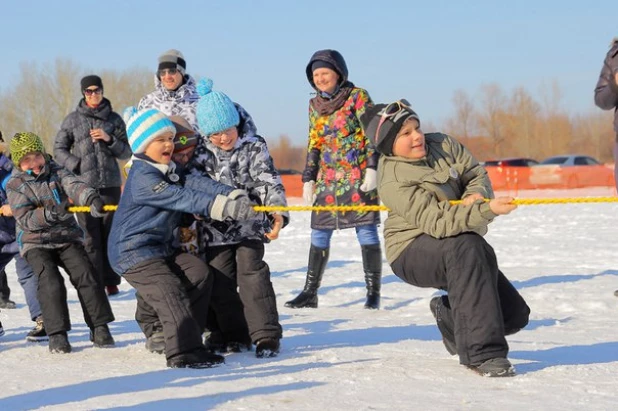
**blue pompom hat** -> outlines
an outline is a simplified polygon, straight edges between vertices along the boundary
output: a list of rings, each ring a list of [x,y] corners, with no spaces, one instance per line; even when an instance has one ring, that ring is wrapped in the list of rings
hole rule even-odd
[[[214,133],[220,132],[232,127],[237,126],[240,122],[238,111],[232,101],[226,94],[216,91],[212,91],[213,81],[210,79],[203,79],[198,82],[196,88],[200,97],[196,111],[198,125],[202,135],[207,137]]]
[[[161,135],[167,132],[176,133],[175,127],[171,120],[166,115],[155,109],[138,110],[134,107],[129,107],[123,111],[123,117],[126,123],[128,139],[132,152],[135,154],[143,153],[152,140]]]

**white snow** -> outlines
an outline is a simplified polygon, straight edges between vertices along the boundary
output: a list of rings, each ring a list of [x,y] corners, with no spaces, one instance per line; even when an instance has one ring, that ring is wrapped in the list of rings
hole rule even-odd
[[[611,410],[618,405],[618,299],[612,294],[618,286],[618,203],[523,206],[493,223],[487,238],[495,248],[502,269],[524,296],[532,310],[530,323],[524,330],[508,338],[511,349],[510,358],[519,373],[513,378],[485,379],[459,365],[457,359],[447,354],[428,306],[436,290],[416,288],[397,279],[385,260],[381,311],[363,310],[365,292],[360,251],[353,229],[335,233],[330,259],[319,295],[319,309],[292,310],[283,305],[303,288],[310,239],[309,212],[294,212],[291,224],[283,230],[280,239],[267,246],[266,261],[270,264],[284,335],[281,354],[275,359],[256,359],[252,353],[229,354],[223,367],[201,370],[172,370],[165,367],[164,357],[144,350],[144,338],[133,318],[135,306],[134,292],[125,281],[121,286],[122,294],[110,300],[117,320],[110,326],[118,346],[112,349],[92,348],[74,289],[69,286],[69,300],[74,329],[68,334],[75,351],[68,355],[50,355],[45,344],[27,343],[24,336],[31,327],[22,289],[17,283],[13,262],[7,268],[13,299],[19,303],[17,310],[2,310],[0,317],[7,334],[0,338],[0,410],[40,409],[63,410],[88,410],[92,409],[195,410],[213,409],[234,410],[362,410],[460,409],[543,410]],[[611,195],[610,190],[554,192],[544,194],[565,197],[585,194]],[[539,192],[521,193],[521,197],[538,196]]]

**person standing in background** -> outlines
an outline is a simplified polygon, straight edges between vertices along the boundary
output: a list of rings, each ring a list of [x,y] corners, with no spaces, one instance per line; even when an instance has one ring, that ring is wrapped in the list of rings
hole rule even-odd
[[[333,206],[338,205],[362,206],[367,205],[380,205],[376,189],[378,154],[365,136],[359,118],[372,103],[366,90],[354,86],[348,79],[348,69],[343,57],[337,50],[319,50],[312,56],[306,68],[306,75],[310,85],[316,90],[316,96],[309,101],[309,142],[305,169],[302,176],[303,185],[303,197],[307,205]],[[335,229],[355,228],[357,237],[361,247],[367,294],[365,309],[379,309],[382,268],[382,256],[377,229],[380,220],[379,211],[359,212],[313,212],[311,219],[311,241],[305,285],[303,290],[297,297],[285,303],[286,308],[318,308],[318,290],[329,258],[330,240]]]
[[[125,160],[131,157],[131,151],[128,143],[125,124],[121,116],[113,111],[111,102],[103,96],[104,90],[101,78],[95,75],[89,75],[82,78],[80,84],[83,97],[78,104],[77,109],[65,118],[55,139],[54,148],[55,160],[77,176],[91,187],[95,188],[105,204],[116,205],[120,199],[122,180],[117,160]],[[114,213],[107,213],[101,218],[94,217],[88,213],[77,213],[77,219],[85,234],[84,245],[90,259],[97,271],[101,282],[109,296],[119,293],[120,277],[113,272],[107,257],[107,244]]]
[[[617,190],[618,188],[618,36],[611,41],[610,48],[606,55],[596,87],[594,96],[595,104],[600,108],[604,110],[614,110],[614,128],[616,135],[613,152],[615,164],[614,165],[614,172]],[[618,289],[613,294],[618,297]]]

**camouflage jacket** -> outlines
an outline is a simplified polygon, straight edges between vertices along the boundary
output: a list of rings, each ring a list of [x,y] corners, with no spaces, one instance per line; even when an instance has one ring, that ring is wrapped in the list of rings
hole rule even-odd
[[[91,197],[97,192],[72,173],[49,159],[41,172],[37,177],[15,167],[7,186],[7,196],[16,221],[16,232],[21,254],[25,255],[31,248],[60,248],[70,243],[81,243],[83,239],[83,232],[73,215],[69,213],[60,213],[56,215],[52,211],[53,206],[61,203],[69,198],[76,205],[86,205]]]

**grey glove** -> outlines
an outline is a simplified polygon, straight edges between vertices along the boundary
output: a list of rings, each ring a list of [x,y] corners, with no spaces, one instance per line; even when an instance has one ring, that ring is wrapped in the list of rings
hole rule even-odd
[[[98,196],[93,196],[88,203],[90,207],[90,212],[92,216],[96,218],[100,218],[104,217],[106,213],[104,210],[104,204],[101,198],[97,195]]]
[[[257,204],[251,201],[248,196],[246,191],[237,189],[227,195],[227,200],[224,207],[222,215],[223,215],[224,219],[241,220],[248,220],[258,218],[259,213],[253,210],[253,207],[257,205]]]

